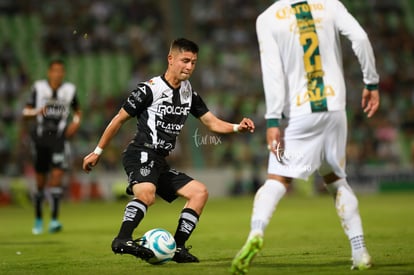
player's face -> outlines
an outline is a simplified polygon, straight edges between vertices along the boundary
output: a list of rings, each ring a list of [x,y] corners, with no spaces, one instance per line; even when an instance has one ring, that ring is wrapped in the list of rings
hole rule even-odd
[[[170,54],[169,58],[170,70],[174,75],[175,78],[180,81],[188,80],[193,72],[194,71],[197,59],[197,54],[189,51],[179,52],[181,51],[174,51],[174,52]]]
[[[48,71],[48,76],[50,83],[56,84],[60,84],[63,80],[65,73],[64,66],[61,64],[55,63],[57,64],[52,64]]]

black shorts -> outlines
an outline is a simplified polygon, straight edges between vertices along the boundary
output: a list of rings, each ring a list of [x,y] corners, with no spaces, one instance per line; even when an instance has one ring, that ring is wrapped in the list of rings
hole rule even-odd
[[[176,192],[182,187],[194,179],[183,173],[170,168],[164,157],[149,149],[145,148],[140,148],[130,145],[123,153],[123,165],[128,178],[128,182],[129,184],[126,190],[127,194],[133,195],[132,188],[133,184],[138,184],[142,182],[152,182],[156,187],[156,194],[168,202],[174,201],[178,196]]]
[[[70,152],[69,145],[64,138],[60,137],[59,139],[58,137],[54,139],[47,142],[37,139],[33,139],[32,148],[33,152],[34,164],[35,171],[39,173],[45,173],[49,172],[52,168],[67,169],[69,165],[69,158]]]

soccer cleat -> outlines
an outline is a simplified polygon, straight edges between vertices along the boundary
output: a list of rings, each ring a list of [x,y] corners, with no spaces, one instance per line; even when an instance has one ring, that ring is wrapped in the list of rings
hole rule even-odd
[[[56,233],[61,231],[62,229],[62,224],[57,220],[52,220],[49,225],[49,233]]]
[[[43,223],[42,219],[36,218],[35,221],[34,227],[32,229],[32,234],[37,235],[42,234],[43,232]]]
[[[112,243],[111,248],[112,246],[112,251],[116,254],[129,254],[142,259],[143,260],[147,260],[153,257],[154,257],[154,252],[149,249],[145,247],[138,244],[139,240],[124,240],[116,238],[115,238]]]
[[[184,263],[199,262],[199,259],[190,253],[189,254],[189,249],[193,248],[191,246],[187,247],[181,246],[176,248],[176,251],[172,259],[174,261],[178,263]]]
[[[372,265],[372,260],[370,255],[366,252],[364,252],[359,260],[354,260],[353,258],[353,263],[351,267],[351,270],[364,270],[369,269]]]
[[[242,275],[247,273],[248,271],[249,266],[251,262],[255,256],[261,249],[263,246],[263,239],[262,237],[257,235],[247,240],[247,241],[232,261],[231,270],[230,270],[233,275]]]

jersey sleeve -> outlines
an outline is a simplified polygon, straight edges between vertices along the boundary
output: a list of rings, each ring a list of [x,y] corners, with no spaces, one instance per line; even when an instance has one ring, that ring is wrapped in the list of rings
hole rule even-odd
[[[256,21],[256,30],[260,53],[260,60],[262,72],[262,78],[265,97],[266,106],[265,119],[281,119],[286,95],[285,81],[279,47],[273,36],[270,26],[276,22],[268,22],[267,16],[259,16]]]
[[[139,83],[136,89],[134,89],[128,97],[123,104],[122,108],[131,116],[133,117],[138,116],[152,103],[153,99],[153,95],[151,89],[146,85],[142,83]]]
[[[197,92],[193,91],[192,96],[192,103],[191,107],[190,112],[194,117],[198,118],[200,117],[209,111],[209,110],[205,103],[201,97]]]
[[[375,63],[375,58],[373,50],[367,34],[357,21],[348,11],[342,3],[338,1],[335,1],[331,3],[333,5],[332,10],[335,11],[335,23],[341,34],[351,41],[352,45],[352,49],[357,57],[360,64],[363,76],[363,80],[366,85],[379,83],[379,76],[376,70]]]
[[[71,105],[72,110],[75,110],[76,111],[80,109],[80,107],[79,100],[76,94],[75,94],[72,100]]]

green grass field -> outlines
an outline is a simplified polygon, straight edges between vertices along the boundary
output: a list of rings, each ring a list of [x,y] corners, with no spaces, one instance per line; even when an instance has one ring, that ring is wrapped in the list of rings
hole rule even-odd
[[[129,255],[114,255],[110,249],[110,244],[119,227],[126,201],[111,202],[63,203],[61,213],[61,220],[64,225],[64,231],[54,235],[46,233],[38,236],[32,236],[33,210],[29,207],[0,207],[0,274],[166,274],[170,275],[197,274],[229,274],[230,262],[244,242],[248,232],[252,201],[252,197],[245,197],[210,200],[194,234],[187,244],[193,246],[192,251],[202,262],[191,264],[178,264],[171,262],[161,266],[152,266]],[[311,197],[287,196],[280,203],[266,232],[264,248],[255,259],[248,274],[355,274],[361,271],[350,271],[350,248],[341,228],[330,197],[326,196]],[[375,264],[373,268],[363,272],[367,274],[414,274],[414,193],[405,194],[359,195],[361,215],[363,219],[367,244]],[[174,232],[177,220],[183,201],[177,201],[170,205],[158,199],[156,204],[150,208],[145,219],[136,231],[136,237],[155,227],[162,227]]]

